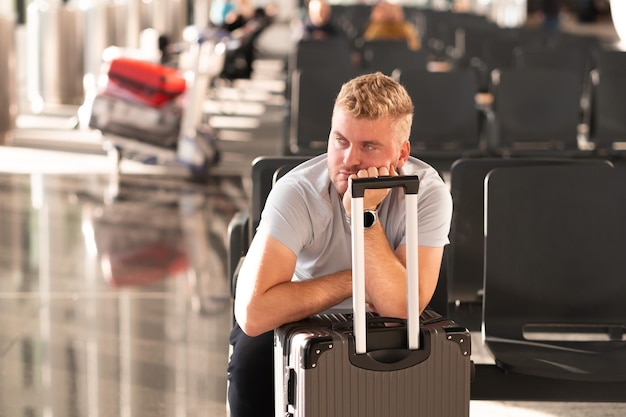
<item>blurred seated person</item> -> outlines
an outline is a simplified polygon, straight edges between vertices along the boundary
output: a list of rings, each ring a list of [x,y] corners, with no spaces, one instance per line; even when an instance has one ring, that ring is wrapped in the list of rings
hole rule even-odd
[[[262,32],[273,23],[275,12],[271,7],[258,7],[252,10],[252,15],[248,18],[242,26],[236,29],[231,32],[230,39],[226,44],[226,49],[224,67],[220,75],[223,79],[251,78],[253,63],[256,58],[256,43]]]
[[[340,35],[340,31],[331,20],[332,12],[332,6],[325,0],[310,0],[307,9],[307,14],[304,19],[302,30],[302,39],[324,39]]]
[[[232,32],[244,26],[249,19],[254,15],[253,11],[250,7],[247,0],[234,0],[238,2],[236,3],[232,0],[212,0],[209,17],[212,27],[220,28],[228,32]]]
[[[401,5],[383,0],[379,0],[373,7],[371,13],[369,21],[363,34],[363,39],[367,41],[369,40],[388,39],[405,39],[410,49],[417,50],[421,48],[421,41],[416,27],[409,22],[405,20],[404,12]]]

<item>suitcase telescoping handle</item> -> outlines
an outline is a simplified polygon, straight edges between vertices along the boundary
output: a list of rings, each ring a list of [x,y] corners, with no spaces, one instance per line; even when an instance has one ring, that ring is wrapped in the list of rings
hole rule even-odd
[[[385,177],[351,179],[352,243],[353,306],[354,334],[357,354],[362,354],[367,352],[366,337],[366,321],[364,247],[364,221],[363,216],[354,214],[363,212],[363,199],[366,189],[378,189],[400,187],[404,188],[406,211],[406,248],[407,252],[406,261],[407,289],[408,317],[407,323],[408,333],[408,349],[419,349],[419,311],[418,266],[417,252],[418,242],[417,197],[420,179],[416,176],[383,176]]]

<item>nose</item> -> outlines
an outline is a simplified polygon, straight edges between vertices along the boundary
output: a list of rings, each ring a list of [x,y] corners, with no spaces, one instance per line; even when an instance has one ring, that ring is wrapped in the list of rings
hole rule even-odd
[[[360,153],[358,147],[356,147],[351,145],[344,150],[344,154],[343,161],[344,165],[350,167],[357,167],[360,165],[361,161]]]

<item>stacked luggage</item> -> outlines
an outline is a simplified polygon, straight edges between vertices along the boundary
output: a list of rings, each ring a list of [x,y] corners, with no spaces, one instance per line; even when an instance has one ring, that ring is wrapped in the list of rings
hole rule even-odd
[[[181,99],[186,89],[186,80],[178,70],[155,63],[122,57],[111,61],[107,72],[108,80],[104,89],[94,99],[90,121],[90,127],[97,128],[103,132],[131,138],[154,145],[170,149],[176,149],[178,137],[180,132],[183,110]]]
[[[197,45],[190,52],[195,63],[186,71],[159,63],[127,56],[119,56],[109,61],[103,68],[106,81],[91,103],[89,127],[99,129],[110,142],[121,151],[122,156],[140,154],[139,160],[145,163],[188,167],[193,177],[206,177],[210,168],[219,162],[220,155],[216,133],[207,125],[202,124],[200,111],[208,86],[209,74],[201,64],[206,59],[221,59],[212,55],[213,45]]]

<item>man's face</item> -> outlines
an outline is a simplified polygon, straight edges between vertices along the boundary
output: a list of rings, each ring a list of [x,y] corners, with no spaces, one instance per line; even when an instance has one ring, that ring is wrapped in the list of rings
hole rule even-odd
[[[405,163],[409,155],[410,147],[408,141],[401,145],[395,136],[391,118],[386,118],[373,120],[369,119],[357,119],[346,114],[342,109],[336,108],[333,113],[331,130],[328,143],[328,167],[330,178],[341,197],[348,188],[348,177],[361,169],[388,167],[391,171],[391,166],[399,168]]]

